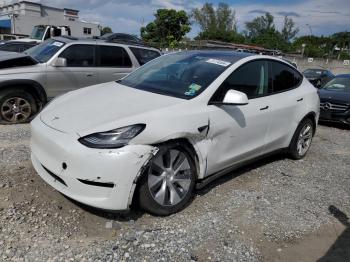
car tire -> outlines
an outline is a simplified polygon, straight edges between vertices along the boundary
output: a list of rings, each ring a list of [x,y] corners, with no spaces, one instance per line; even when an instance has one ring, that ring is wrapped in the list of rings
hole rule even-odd
[[[301,121],[296,130],[291,141],[289,148],[289,152],[290,156],[294,159],[297,160],[304,158],[308,151],[311,145],[315,127],[313,121],[309,118],[307,118],[302,121]]]
[[[192,198],[197,175],[197,172],[195,162],[190,152],[184,144],[175,142],[160,146],[159,150],[155,156],[150,161],[142,176],[138,185],[138,201],[142,209],[154,215],[165,216],[178,212],[187,206]]]
[[[30,121],[37,111],[37,106],[34,97],[29,93],[23,90],[19,89],[8,89],[0,91],[0,124],[12,124],[25,123]]]

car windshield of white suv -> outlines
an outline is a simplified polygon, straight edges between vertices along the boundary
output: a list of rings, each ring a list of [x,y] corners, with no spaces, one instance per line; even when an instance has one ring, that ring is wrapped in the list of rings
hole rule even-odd
[[[44,36],[45,30],[46,28],[43,26],[35,26],[30,36],[31,39],[35,39],[39,40],[43,39],[43,34]]]
[[[41,63],[45,63],[46,62],[60,50],[65,44],[64,42],[61,42],[54,39],[50,39],[38,45],[33,47],[27,50],[26,50],[25,54],[29,55],[35,59],[37,61]]]
[[[186,99],[191,99],[197,96],[201,93],[220,75],[232,64],[232,58],[213,53],[188,52],[165,55],[149,62],[123,79],[117,82],[123,85],[134,88],[165,95]]]
[[[323,89],[337,91],[350,91],[350,77],[348,78],[347,78],[338,77],[333,79],[325,85]]]

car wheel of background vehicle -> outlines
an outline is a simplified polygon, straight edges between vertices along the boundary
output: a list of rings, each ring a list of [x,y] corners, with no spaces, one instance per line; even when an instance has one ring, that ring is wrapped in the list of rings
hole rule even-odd
[[[139,186],[139,202],[141,207],[145,210],[156,215],[169,215],[177,212],[181,210],[189,203],[191,199],[196,178],[196,169],[194,161],[186,147],[180,143],[171,143],[160,147],[158,152],[149,163],[148,167],[142,177]]]
[[[289,147],[289,152],[292,158],[297,160],[301,159],[305,156],[311,145],[312,140],[314,132],[314,125],[311,119],[307,118],[306,117],[299,125],[292,139],[291,143]]]
[[[31,118],[37,111],[37,107],[34,99],[32,95],[22,90],[18,89],[7,89],[0,92],[0,124],[12,124],[23,123],[28,122]]]

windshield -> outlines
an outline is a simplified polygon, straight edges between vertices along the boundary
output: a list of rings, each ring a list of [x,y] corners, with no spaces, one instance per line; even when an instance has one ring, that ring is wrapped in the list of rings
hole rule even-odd
[[[161,94],[186,99],[190,99],[196,97],[202,92],[222,73],[226,70],[231,63],[212,54],[206,54],[187,52],[182,53],[177,53],[163,56],[149,62],[123,79],[118,82],[130,87]]]
[[[321,76],[322,72],[322,70],[310,69],[308,69],[303,72],[306,76],[307,75],[316,77]]]
[[[337,91],[350,91],[350,76],[349,78],[345,77],[338,77],[333,79],[324,86],[323,89]]]
[[[65,44],[64,42],[61,42],[54,39],[49,39],[41,44],[33,47],[27,50],[26,50],[25,54],[27,54],[34,58],[36,60],[41,63],[45,63],[46,62],[60,50]]]
[[[41,26],[35,26],[33,29],[32,34],[31,32],[30,38],[33,39],[39,40],[43,39],[43,36],[45,32],[45,27]]]

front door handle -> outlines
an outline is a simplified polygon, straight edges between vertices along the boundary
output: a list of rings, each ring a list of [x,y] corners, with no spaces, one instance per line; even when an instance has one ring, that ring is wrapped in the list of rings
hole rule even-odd
[[[296,101],[299,102],[303,101],[303,98],[301,98]]]
[[[92,73],[86,73],[86,76],[89,77],[93,77],[95,75]]]
[[[267,107],[260,108],[260,111],[266,110],[270,107],[269,106],[265,106]]]

